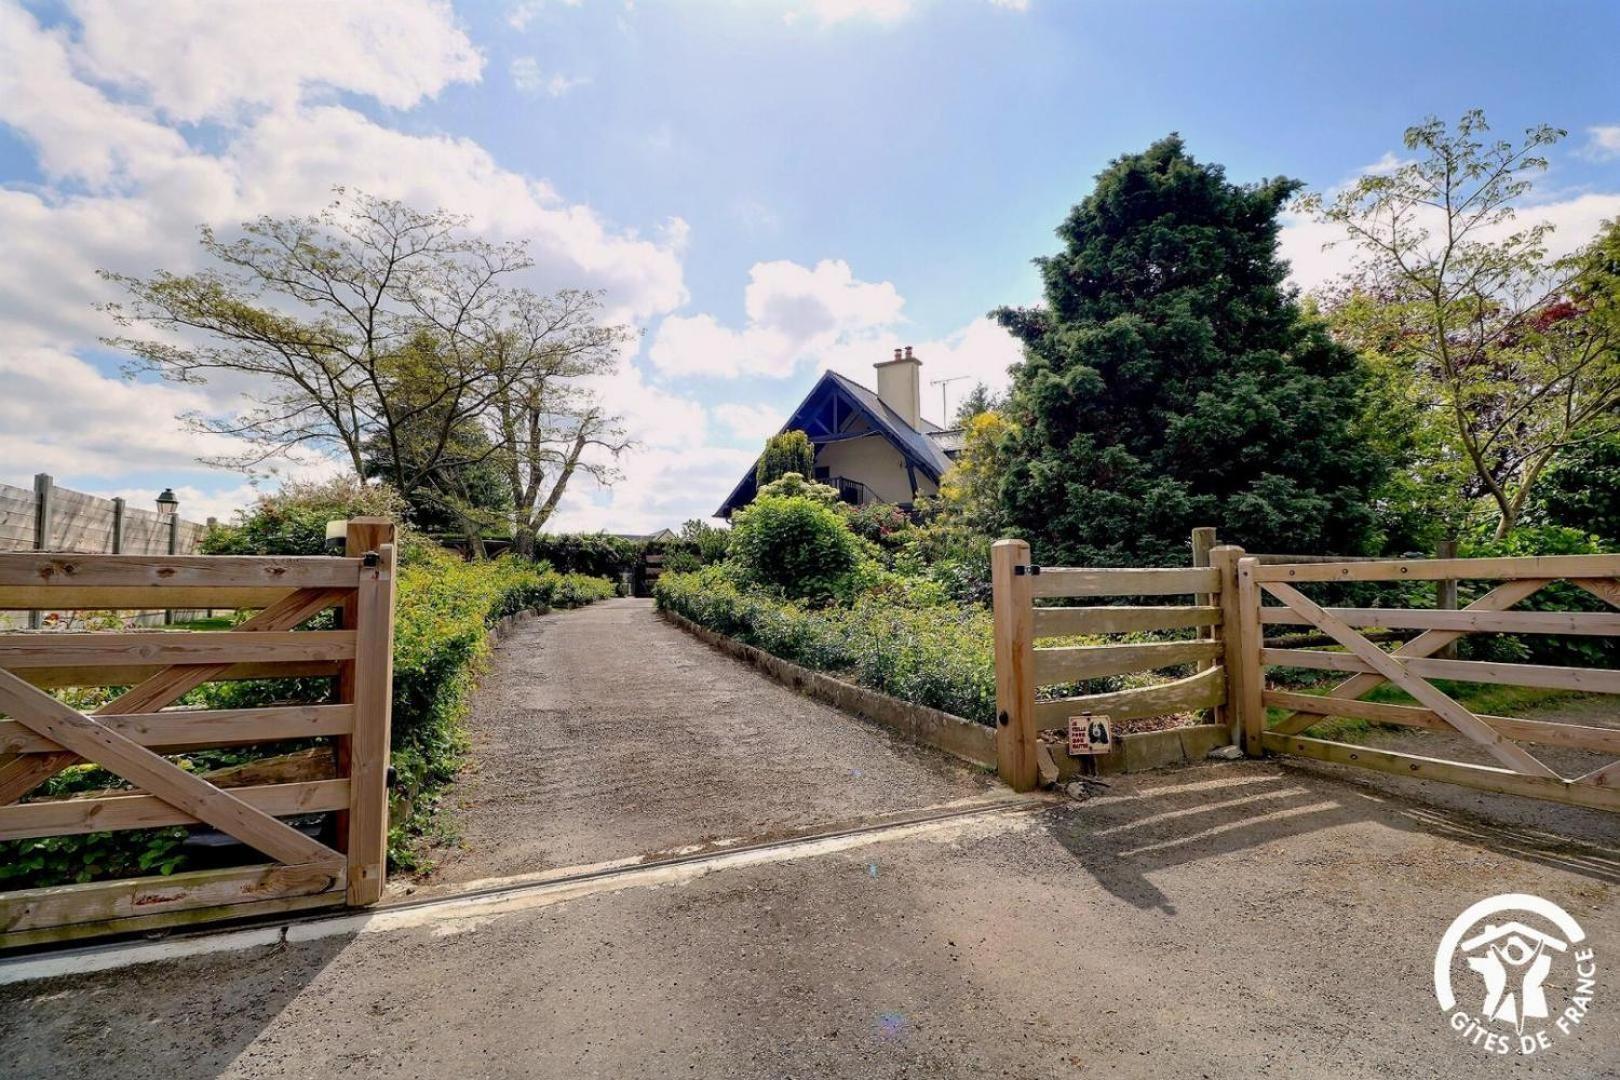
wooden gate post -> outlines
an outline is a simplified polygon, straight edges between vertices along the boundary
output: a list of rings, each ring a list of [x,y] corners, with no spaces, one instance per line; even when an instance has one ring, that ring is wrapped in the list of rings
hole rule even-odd
[[[1244,548],[1232,545],[1214,547],[1211,553],[1211,564],[1219,571],[1221,578],[1220,606],[1222,610],[1221,636],[1226,680],[1226,704],[1223,715],[1230,729],[1233,744],[1242,747],[1249,756],[1260,756],[1259,729],[1263,727],[1263,712],[1257,721],[1252,715],[1259,702],[1259,628],[1257,606],[1251,619],[1246,618],[1239,576],[1239,563],[1245,555]],[[1247,736],[1253,730],[1253,739]]]
[[[41,473],[34,476],[34,497],[35,508],[33,549],[39,551],[49,550],[53,536],[54,498],[53,478],[49,475]],[[43,612],[31,609],[28,613],[28,625],[30,629],[40,629],[43,624]]]
[[[1038,780],[1033,643],[1034,633],[1033,594],[1029,544],[1021,540],[1003,539],[992,546],[993,618],[997,697],[996,739],[998,774],[1015,792],[1034,790]]]
[[[355,657],[339,687],[354,704],[354,732],[340,748],[340,759],[347,758],[351,805],[339,830],[345,830],[348,861],[347,901],[351,905],[367,906],[380,900],[386,874],[388,818],[387,776],[390,756],[395,555],[395,530],[392,522],[379,518],[350,519],[346,535],[346,556],[375,558],[375,564],[363,567],[354,599],[343,607],[345,623],[356,631]]]
[[[1217,530],[1213,527],[1195,527],[1191,533],[1192,567],[1212,567],[1211,552],[1217,544]],[[1193,603],[1198,606],[1216,606],[1219,597],[1208,594],[1195,594]],[[1200,639],[1214,639],[1219,637],[1215,627],[1197,629],[1196,636]],[[1217,661],[1199,661],[1195,670],[1204,671],[1216,666]],[[1224,722],[1224,713],[1219,706],[1213,712],[1213,720],[1218,723]]]
[[[1238,609],[1237,634],[1239,645],[1241,676],[1237,707],[1243,734],[1242,746],[1249,757],[1261,757],[1264,753],[1262,736],[1265,729],[1266,712],[1263,704],[1264,670],[1260,662],[1263,643],[1263,626],[1260,619],[1261,593],[1253,573],[1259,564],[1257,558],[1246,556],[1237,560],[1237,587],[1235,595]]]

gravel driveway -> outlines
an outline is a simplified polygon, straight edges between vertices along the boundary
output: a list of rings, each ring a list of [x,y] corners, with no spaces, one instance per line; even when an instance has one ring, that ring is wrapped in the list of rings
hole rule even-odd
[[[771,836],[881,813],[921,808],[994,790],[992,776],[786,689],[661,620],[647,599],[619,599],[526,621],[501,641],[469,721],[473,761],[445,800],[460,844],[439,849],[429,884],[455,883],[644,855],[703,842]]]

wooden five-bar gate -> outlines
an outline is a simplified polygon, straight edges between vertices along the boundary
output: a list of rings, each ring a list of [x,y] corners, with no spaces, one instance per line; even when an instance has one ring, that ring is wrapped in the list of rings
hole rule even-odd
[[[1247,554],[1237,546],[1213,546],[1200,529],[1193,568],[1076,569],[1035,567],[1023,541],[999,541],[993,555],[999,771],[1019,791],[1035,787],[1038,731],[1066,727],[1070,716],[1091,713],[1122,719],[1209,709],[1248,755],[1288,754],[1486,790],[1620,811],[1620,759],[1564,777],[1525,746],[1563,747],[1620,758],[1620,728],[1476,714],[1435,684],[1434,679],[1620,695],[1620,670],[1458,660],[1442,656],[1465,634],[1620,637],[1620,615],[1612,611],[1515,610],[1516,606],[1560,580],[1609,606],[1620,609],[1620,555],[1466,559],[1309,559]],[[1324,606],[1300,589],[1329,583],[1458,582],[1496,583],[1462,609]],[[1312,736],[1312,727],[1334,716],[1451,733],[1474,745],[1492,764],[1420,756]],[[1183,678],[1111,693],[1043,700],[1038,688],[1090,678],[1190,665],[1196,670]],[[1036,649],[1037,637],[1196,630],[1191,640]],[[1318,669],[1350,676],[1323,695],[1271,688],[1265,679],[1268,668]],[[1037,598],[1191,597],[1190,606],[1035,606]],[[1304,628],[1341,652],[1264,636],[1268,626]],[[1386,683],[1408,695],[1411,705],[1361,699]],[[1418,631],[1388,652],[1365,631]]]
[[[368,905],[380,899],[385,877],[394,587],[394,526],[380,519],[350,521],[345,557],[130,556],[34,553],[0,555],[0,608],[24,610],[202,608],[257,610],[233,629],[222,631],[0,634],[0,831],[0,840],[202,824],[234,839],[263,858],[252,865],[0,893],[0,947],[343,904]],[[174,707],[186,694],[210,681],[327,677],[333,681],[327,703],[220,709]],[[186,770],[169,755],[210,747],[258,745],[292,740],[330,742],[326,758],[294,755],[212,779]],[[46,780],[81,761],[98,765],[131,785],[86,795],[28,797]],[[129,687],[91,713],[78,711],[46,691],[66,687]],[[281,819],[333,813],[329,844]],[[299,629],[317,614],[337,608],[336,629]]]

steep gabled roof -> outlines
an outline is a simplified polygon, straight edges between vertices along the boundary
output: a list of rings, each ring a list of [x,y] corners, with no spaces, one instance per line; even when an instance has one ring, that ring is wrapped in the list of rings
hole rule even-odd
[[[925,419],[923,432],[912,428],[901,416],[883,402],[875,392],[837,373],[829,371],[824,373],[780,430],[805,430],[818,424],[817,416],[833,396],[845,403],[897,449],[908,464],[937,483],[952,463],[946,453],[926,432],[941,430]],[[724,517],[728,511],[747,504],[754,496],[754,470],[752,466],[715,514]]]
[[[911,463],[920,468],[936,482],[951,465],[950,460],[932,440],[926,437],[925,431],[938,427],[923,420],[924,429],[920,431],[911,427],[900,415],[883,403],[875,392],[835,372],[828,372],[824,378],[831,378],[863,404],[871,422],[893,440]]]

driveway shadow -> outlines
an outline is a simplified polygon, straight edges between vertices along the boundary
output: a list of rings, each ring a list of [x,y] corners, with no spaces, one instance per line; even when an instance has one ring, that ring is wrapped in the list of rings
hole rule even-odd
[[[1490,821],[1461,811],[1427,805],[1384,792],[1369,790],[1303,769],[1267,765],[1187,769],[1113,780],[1115,792],[1053,815],[1048,832],[1109,892],[1141,908],[1175,914],[1175,906],[1149,877],[1171,867],[1230,854],[1317,831],[1369,823],[1404,831],[1419,831],[1513,859],[1540,864],[1610,884],[1620,884],[1620,849],[1570,840],[1536,829]]]
[[[185,1080],[219,1077],[250,1048],[294,999],[303,994],[353,939],[346,935],[292,945],[265,946],[241,952],[151,963],[88,975],[69,975],[0,987],[0,1074],[17,1080],[90,1078],[106,1080],[110,1061],[120,1063],[114,1071],[125,1078],[146,1077]],[[218,978],[222,965],[229,967],[229,978]]]

